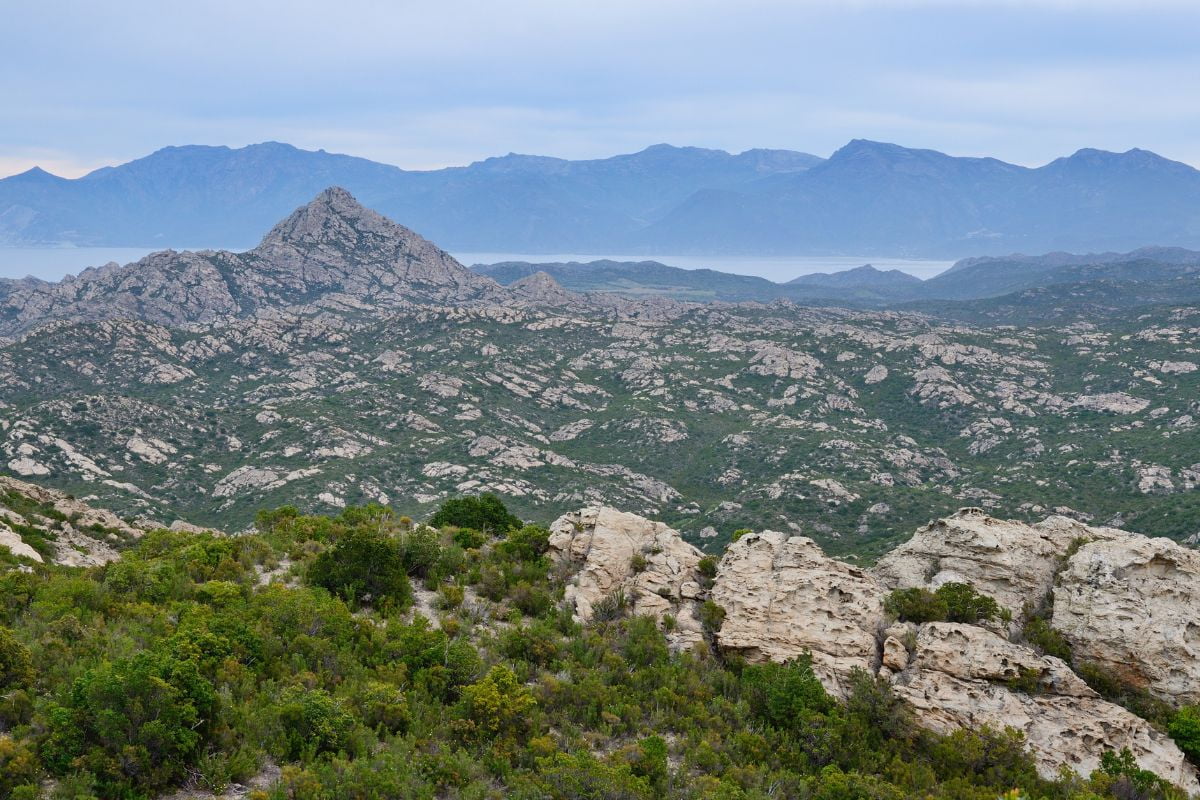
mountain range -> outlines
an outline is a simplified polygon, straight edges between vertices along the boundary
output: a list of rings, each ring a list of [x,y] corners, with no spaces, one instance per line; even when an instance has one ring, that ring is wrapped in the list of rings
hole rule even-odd
[[[472,269],[506,285],[541,271],[570,291],[594,293],[605,292],[634,297],[666,297],[688,301],[767,302],[783,299],[808,305],[835,305],[876,308],[918,308],[931,314],[958,317],[986,309],[990,314],[1036,312],[1048,305],[1066,306],[1073,314],[1200,298],[1200,251],[1161,247],[1143,248],[1125,253],[1020,255],[965,258],[944,272],[925,281],[898,270],[880,270],[869,264],[842,272],[806,274],[785,283],[705,269],[687,270],[652,261],[622,262],[607,260],[563,263],[509,262],[474,265]],[[1090,301],[1071,302],[1069,295],[1083,287]]]
[[[1200,248],[1200,171],[1144,150],[1115,153],[1086,149],[1034,169],[989,158],[965,158],[858,139],[825,158],[787,150],[751,150],[735,155],[718,150],[657,145],[633,154],[583,161],[514,154],[440,170],[410,171],[364,159],[266,142],[237,149],[203,146],[169,147],[120,166],[102,168],[77,179],[63,179],[36,168],[0,181],[0,245],[74,244],[115,246],[196,245],[250,246],[262,230],[328,185],[342,185],[374,209],[407,223],[453,251],[796,254],[834,254],[945,257],[1061,250],[1123,250],[1162,244]]]

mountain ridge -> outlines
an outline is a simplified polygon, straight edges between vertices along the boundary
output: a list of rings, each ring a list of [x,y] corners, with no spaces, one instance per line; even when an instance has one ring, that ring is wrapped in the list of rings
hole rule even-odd
[[[1147,245],[1200,246],[1200,170],[1141,149],[1117,153],[1085,148],[1037,167],[1023,167],[989,157],[964,157],[856,138],[825,159],[796,151],[752,149],[739,153],[661,144],[610,158],[577,160],[514,153],[438,170],[408,170],[347,155],[305,150],[274,141],[240,148],[194,145],[168,147],[122,165],[100,168],[79,179],[63,179],[40,170],[0,179],[0,243],[31,245],[66,242],[83,245],[250,244],[258,232],[328,185],[343,185],[365,203],[457,251],[798,254],[841,254],[942,257],[1061,250],[1128,250]]]

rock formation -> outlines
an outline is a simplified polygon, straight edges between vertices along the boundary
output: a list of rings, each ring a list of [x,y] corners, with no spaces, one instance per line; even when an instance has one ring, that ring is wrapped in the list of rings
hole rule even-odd
[[[360,205],[347,191],[333,186],[275,226],[254,249],[241,254],[224,251],[178,252],[168,250],[154,253],[131,265],[108,264],[55,283],[27,281],[9,285],[0,298],[0,335],[13,335],[50,320],[138,319],[171,326],[249,316],[261,310],[320,303],[333,307],[389,306],[401,307],[431,303],[511,303],[513,294],[486,277],[473,273],[439,248],[412,231]]]
[[[30,529],[37,530],[39,538],[47,540],[53,551],[52,563],[72,566],[92,566],[105,563],[119,557],[114,545],[120,541],[140,537],[146,529],[129,524],[110,511],[95,508],[60,491],[46,488],[0,475],[0,546],[6,547],[15,555],[43,563],[43,555],[21,538],[21,531]]]
[[[844,695],[842,683],[855,668],[874,672],[878,665],[876,638],[883,625],[883,588],[865,571],[827,557],[811,539],[770,531],[745,535],[731,545],[721,561],[710,597],[727,612],[717,637],[719,645],[752,661],[787,661],[811,652],[814,671],[831,692]]]
[[[924,587],[932,589],[951,581],[968,583],[1017,615],[1048,600],[1053,600],[1052,626],[1066,637],[1077,658],[1095,663],[1122,680],[1145,689],[1170,702],[1200,702],[1200,554],[1165,538],[1150,538],[1112,528],[1090,526],[1059,515],[1033,525],[991,518],[978,509],[967,509],[919,529],[912,538],[881,559],[873,571],[888,588]]]
[[[552,524],[549,543],[553,557],[578,569],[565,590],[565,600],[579,621],[587,622],[593,619],[601,603],[622,593],[630,613],[648,615],[661,621],[668,613],[675,618],[674,628],[667,632],[669,642],[676,648],[688,647],[702,640],[702,632],[697,612],[697,601],[703,594],[697,569],[703,554],[666,525],[606,507],[591,507],[561,517]]]
[[[1200,553],[1169,540],[1128,534],[1114,539],[1099,538],[1082,545],[1068,560],[1055,588],[1052,626],[1066,635],[1076,657],[1095,662],[1124,681],[1144,687],[1168,702],[1200,703]]]
[[[1037,602],[1053,590],[1055,626],[1068,635],[1077,652],[1107,666],[1126,661],[1126,668],[1173,702],[1192,701],[1199,664],[1196,643],[1200,555],[1169,542],[1107,528],[1092,528],[1060,515],[1034,525],[992,519],[975,508],[925,526],[871,572],[827,557],[811,539],[770,531],[746,534],[727,547],[707,596],[726,611],[715,645],[752,661],[787,661],[811,654],[814,672],[831,694],[846,697],[850,679],[859,671],[885,678],[911,707],[919,723],[937,731],[1011,727],[1022,733],[1041,773],[1053,778],[1063,766],[1085,775],[1098,768],[1102,753],[1128,748],[1142,766],[1193,793],[1200,791],[1197,773],[1171,739],[1126,709],[1100,698],[1066,663],[982,626],[942,622],[889,624],[883,603],[890,587],[935,587],[949,581],[967,582],[1019,613],[1026,601]],[[608,508],[591,508],[559,518],[552,527],[551,548],[558,559],[580,567],[565,594],[580,620],[586,621],[617,591],[625,592],[631,613],[672,614],[689,621],[672,643],[695,643],[701,637],[693,612],[705,595],[695,570],[701,555],[667,526]]]
[[[918,529],[913,537],[882,558],[872,571],[888,589],[918,587],[935,589],[947,582],[968,583],[1018,615],[1026,603],[1037,604],[1050,590],[1060,565],[1058,559],[1066,553],[1074,541],[1090,536],[1120,535],[1119,531],[1091,528],[1067,517],[1055,516],[1034,525],[992,518],[979,509],[968,508]]]
[[[1101,699],[1059,659],[1038,656],[1029,648],[1012,643],[980,627],[947,623],[932,623],[922,626],[916,636],[915,649],[905,669],[892,678],[895,692],[909,702],[922,725],[944,733],[959,727],[976,729],[984,725],[997,729],[1009,726],[1023,733],[1040,771],[1047,776],[1054,776],[1065,765],[1083,776],[1098,768],[1102,752],[1129,748],[1141,766],[1193,793],[1200,791],[1196,773],[1173,742],[1144,720],[1114,704]],[[1021,689],[1012,688],[1024,679]]]

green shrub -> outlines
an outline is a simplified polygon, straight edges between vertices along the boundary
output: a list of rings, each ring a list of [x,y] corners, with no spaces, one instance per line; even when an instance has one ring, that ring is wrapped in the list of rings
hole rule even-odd
[[[505,666],[494,666],[481,681],[464,687],[462,703],[463,715],[470,724],[470,733],[483,739],[516,737],[530,728],[530,714],[536,703],[530,691],[519,682],[513,672]]]
[[[30,652],[22,643],[17,640],[14,633],[11,629],[0,626],[0,690],[6,690],[26,688],[34,681],[34,674]]]
[[[949,582],[938,588],[934,594],[945,602],[947,610],[947,620],[951,622],[974,624],[983,621],[994,620],[1001,617],[1001,609],[994,599],[979,592],[968,584],[963,583]]]
[[[36,798],[40,768],[36,755],[25,741],[16,741],[5,735],[0,735],[0,798],[14,797],[21,793],[30,798]],[[25,787],[32,787],[32,793]]]
[[[347,748],[354,725],[354,718],[324,689],[309,690],[299,686],[290,686],[280,695],[277,710],[282,739],[280,756],[290,760],[311,759],[321,754],[334,753]]]
[[[501,534],[521,526],[521,521],[509,512],[499,498],[491,493],[478,496],[467,496],[447,499],[431,517],[428,524],[437,527],[455,526],[461,528],[469,528],[494,534]]]
[[[439,533],[433,528],[424,526],[417,528],[402,536],[399,540],[403,566],[408,575],[423,578],[436,571],[442,552]]]
[[[947,621],[972,624],[1004,617],[1002,610],[994,599],[977,591],[968,584],[952,582],[944,584],[934,592],[919,587],[893,590],[885,600],[885,610],[900,620],[916,623]]]
[[[377,681],[369,681],[359,692],[357,702],[362,722],[373,729],[396,733],[406,730],[411,720],[411,714],[407,700],[403,691],[393,685]]]
[[[720,630],[726,616],[725,609],[713,601],[707,599],[702,605],[700,609],[700,618],[703,630],[710,635],[714,634]]]
[[[549,531],[544,527],[530,524],[509,532],[506,538],[496,545],[497,552],[508,558],[524,562],[532,562],[537,560],[548,550]]]
[[[885,610],[897,619],[920,624],[933,621],[945,621],[948,617],[948,610],[945,600],[924,588],[915,587],[893,590],[885,600]]]
[[[1193,764],[1200,766],[1200,706],[1193,705],[1183,707],[1178,711],[1170,723],[1168,729],[1170,736]]]
[[[49,714],[49,733],[41,751],[47,763],[58,775],[82,767],[95,774],[106,797],[162,788],[183,776],[185,767],[194,761],[213,718],[217,698],[211,684],[202,677],[197,662],[178,653],[145,652],[127,660],[101,664],[87,671],[73,686],[66,705],[53,707]]]
[[[488,538],[486,534],[470,528],[459,528],[452,533],[452,540],[465,550],[479,549],[485,544]]]
[[[1042,617],[1034,616],[1027,619],[1022,628],[1024,639],[1045,654],[1059,658],[1071,664],[1073,654],[1071,645],[1061,633],[1055,629]]]
[[[383,534],[356,528],[347,533],[331,548],[320,554],[309,567],[307,577],[309,583],[325,588],[353,604],[368,598],[375,604],[403,608],[411,604],[412,596],[405,561],[405,550],[397,540]]]
[[[827,713],[833,706],[833,701],[813,673],[811,655],[806,654],[800,658],[783,664],[769,662],[764,664],[747,666],[742,672],[741,684],[753,714],[762,721],[775,727],[786,730],[803,723],[811,713]]]

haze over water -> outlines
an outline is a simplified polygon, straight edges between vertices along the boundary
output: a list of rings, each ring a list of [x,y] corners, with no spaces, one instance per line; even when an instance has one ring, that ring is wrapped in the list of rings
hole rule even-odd
[[[490,252],[451,252],[464,265],[495,263],[503,261],[524,261],[539,263],[579,261],[584,262],[605,259],[620,261],[655,261],[672,266],[688,269],[706,268],[734,274],[759,276],[776,282],[785,282],[801,275],[819,272],[838,272],[870,263],[880,270],[897,269],[926,280],[950,267],[953,261],[855,256],[740,256],[500,253]],[[20,278],[31,276],[49,281],[57,281],[69,274],[76,274],[90,266],[100,266],[111,261],[124,264],[138,260],[147,254],[165,248],[44,248],[0,247],[0,278]],[[174,249],[198,249],[178,247]]]

